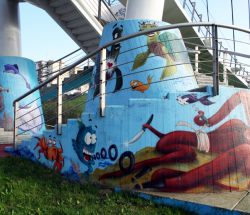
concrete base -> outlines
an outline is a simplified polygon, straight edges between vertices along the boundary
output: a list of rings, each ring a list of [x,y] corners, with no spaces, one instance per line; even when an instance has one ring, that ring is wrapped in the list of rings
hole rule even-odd
[[[212,193],[189,194],[177,193],[167,193],[148,191],[144,191],[142,192],[136,192],[136,194],[143,198],[148,199],[161,204],[165,204],[169,206],[178,207],[188,211],[203,215],[208,214],[250,214],[250,195],[249,191],[239,192]]]

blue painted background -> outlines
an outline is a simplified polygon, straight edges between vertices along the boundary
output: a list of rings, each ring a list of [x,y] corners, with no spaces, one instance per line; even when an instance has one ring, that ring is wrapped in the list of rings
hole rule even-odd
[[[44,137],[49,150],[43,152],[42,142],[39,142],[37,138],[33,138],[29,141],[24,141],[19,151],[23,155],[40,162],[70,177],[77,179],[91,179],[110,186],[119,186],[131,189],[136,185],[132,179],[136,173],[124,174],[115,178],[111,177],[104,180],[99,179],[102,175],[119,170],[119,158],[124,152],[129,151],[135,155],[135,163],[156,157],[167,156],[170,152],[158,152],[155,148],[159,138],[147,129],[142,133],[143,126],[153,113],[152,126],[165,135],[175,131],[188,131],[193,134],[202,131],[206,134],[216,130],[222,125],[232,119],[245,125],[247,132],[249,110],[248,103],[249,91],[227,87],[220,87],[220,94],[215,97],[210,96],[211,87],[207,87],[207,92],[187,92],[197,86],[190,63],[185,66],[177,66],[177,72],[161,81],[162,68],[154,70],[152,68],[165,66],[166,61],[160,57],[156,57],[151,53],[152,58],[146,60],[145,64],[133,70],[133,65],[137,56],[147,50],[147,35],[120,43],[119,55],[115,59],[115,63],[124,76],[122,88],[113,94],[116,77],[107,81],[106,88],[107,94],[105,117],[100,117],[98,107],[99,97],[94,95],[97,69],[93,76],[92,83],[93,88],[89,90],[88,99],[86,110],[82,115],[80,123],[75,119],[68,121],[67,125],[63,125],[62,135],[58,136],[56,130],[45,131],[40,138]],[[209,163],[217,158],[221,158],[229,151],[201,152],[196,147],[189,144],[183,135],[183,145],[192,148],[194,152],[191,160],[183,161],[184,155],[179,159],[174,159],[167,163],[160,162],[152,168],[145,178],[140,179],[141,183],[151,180],[152,172],[165,168],[189,173],[194,169]],[[211,173],[207,179],[206,185],[201,178],[201,184],[196,183],[189,187],[189,192],[209,192],[219,189],[217,183],[223,183],[230,187],[235,187],[239,190],[248,188],[249,177],[241,174],[239,157],[233,157],[236,163],[236,168],[231,168],[226,175],[225,168],[221,171],[225,176]],[[139,31],[139,24],[144,20],[127,20],[109,24],[104,29],[101,45],[113,39],[113,31],[117,26],[123,29],[122,36]],[[227,109],[233,108],[213,126],[198,126],[194,119],[200,111],[204,113],[200,120],[210,119],[233,95],[240,92],[238,99],[235,99],[235,108],[232,103],[226,104]],[[230,134],[235,135],[235,140],[220,139],[212,143],[218,146],[223,144],[236,151],[237,145],[230,147],[239,140],[237,135],[243,131],[232,123],[228,128],[232,130]],[[131,89],[130,84],[132,80],[140,80],[144,83],[149,74],[156,83],[151,85],[145,92]],[[183,56],[178,59],[189,61],[187,54],[183,51]],[[178,30],[171,30],[179,39],[181,36]],[[143,135],[133,142],[136,136],[139,132]],[[240,146],[248,147],[249,143],[247,141]],[[130,76],[132,72],[147,70]],[[248,139],[246,132],[240,137]],[[250,165],[246,158],[246,167],[250,169]],[[49,157],[48,153],[54,154],[55,158]],[[185,49],[183,42],[179,40],[180,45]],[[191,94],[195,94],[195,99],[191,100]],[[166,24],[157,22],[158,26]],[[216,183],[210,182],[211,177]],[[139,49],[134,49],[139,46],[144,46]],[[134,48],[133,52],[126,51]],[[173,145],[174,141],[166,144]],[[201,175],[207,173],[202,170]]]
[[[3,119],[5,115],[9,118],[8,125],[4,124],[9,128],[7,130],[13,130],[13,101],[17,98],[36,86],[38,85],[38,81],[37,74],[34,62],[28,59],[20,57],[0,57],[0,86],[8,90],[8,92],[4,91],[1,93],[4,103],[4,109],[0,113],[0,119],[4,120]],[[20,132],[31,129],[30,132],[34,134],[37,133],[41,133],[44,129],[44,125],[40,125],[44,120],[42,114],[41,104],[40,99],[39,100],[40,94],[38,90],[36,92],[24,99],[20,101],[19,106],[18,116],[25,115],[20,118],[17,125],[20,125]],[[32,128],[37,125],[39,125],[36,128]],[[30,122],[24,123],[30,120]],[[35,117],[40,115],[40,117]],[[35,102],[31,102],[35,100]]]

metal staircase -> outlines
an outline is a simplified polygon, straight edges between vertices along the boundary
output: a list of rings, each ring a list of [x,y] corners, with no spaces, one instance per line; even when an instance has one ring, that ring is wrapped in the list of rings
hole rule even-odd
[[[103,29],[103,25],[107,22],[115,21],[115,17],[112,13],[108,6],[104,1],[94,0],[25,0],[28,2],[45,10],[74,41],[87,53],[90,53],[98,47],[99,42],[101,33]],[[99,6],[99,2],[101,3]]]

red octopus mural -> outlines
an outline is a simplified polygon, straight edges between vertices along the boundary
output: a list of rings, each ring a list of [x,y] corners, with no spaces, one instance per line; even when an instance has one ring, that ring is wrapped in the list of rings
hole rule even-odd
[[[248,126],[242,121],[238,119],[230,119],[214,130],[206,133],[201,130],[194,131],[175,131],[165,134],[162,133],[149,124],[144,124],[143,127],[148,129],[159,138],[155,150],[163,155],[162,156],[153,158],[135,163],[132,172],[140,171],[145,168],[159,165],[164,163],[185,162],[192,162],[196,160],[196,149],[206,152],[215,153],[217,157],[210,161],[187,172],[165,168],[161,168],[154,171],[151,177],[151,180],[142,184],[142,188],[156,188],[162,191],[169,192],[180,192],[203,185],[218,186],[224,189],[239,189],[236,187],[219,184],[219,180],[224,177],[233,173],[241,172],[250,180],[250,130],[249,126],[250,100],[250,94],[245,91],[240,91],[231,96],[212,117],[206,119],[204,111],[198,111],[198,113],[194,118],[194,123],[199,126],[211,127],[217,124],[227,117],[238,105],[243,105]],[[101,180],[106,178],[123,176],[125,172],[119,171],[107,173],[100,177]]]

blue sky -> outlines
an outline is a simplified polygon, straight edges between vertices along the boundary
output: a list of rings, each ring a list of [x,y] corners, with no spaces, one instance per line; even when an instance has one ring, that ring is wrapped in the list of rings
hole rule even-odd
[[[78,47],[73,41],[59,26],[45,11],[28,3],[20,3],[21,32],[22,52],[22,56],[29,58],[35,61],[42,60],[55,60],[77,49]]]
[[[42,60],[55,60],[67,54],[72,51],[76,50],[78,47],[71,39],[56,23],[46,12],[30,4],[26,3],[20,3],[21,25],[22,51],[22,56],[29,58],[35,61]],[[231,15],[230,4],[231,0],[208,0],[209,4],[209,8],[212,15],[212,17],[210,13],[210,20],[218,22],[218,23],[231,24]],[[248,28],[248,0],[234,0],[234,10],[235,24],[241,27]],[[206,14],[205,5],[206,0],[197,0],[197,8],[204,14]]]

